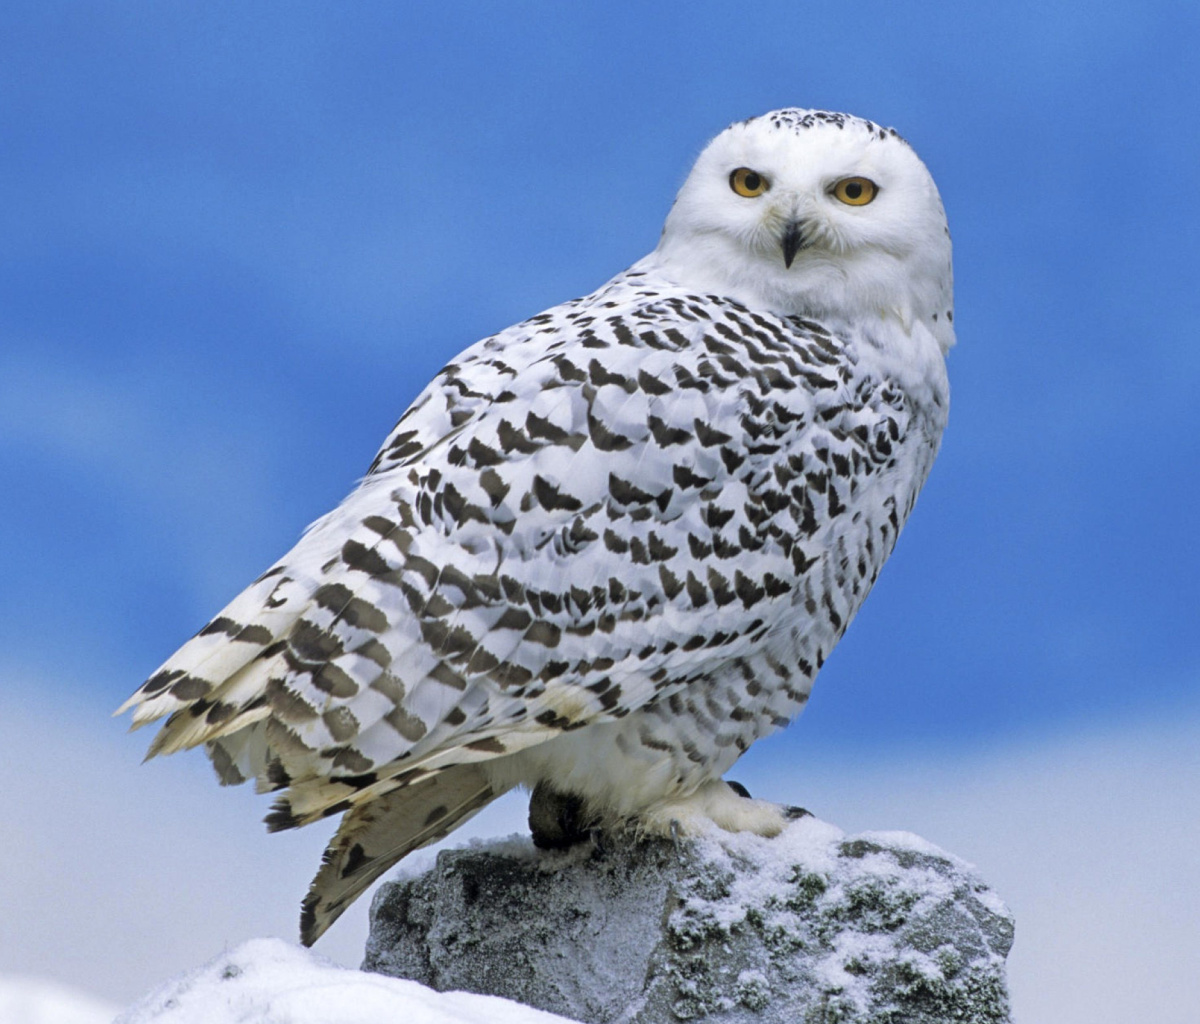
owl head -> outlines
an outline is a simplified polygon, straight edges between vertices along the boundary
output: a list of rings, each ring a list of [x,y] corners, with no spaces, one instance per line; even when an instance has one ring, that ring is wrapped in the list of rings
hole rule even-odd
[[[724,295],[758,308],[851,323],[882,318],[910,333],[917,323],[933,334],[944,352],[954,343],[950,237],[940,197],[931,175],[911,147],[895,131],[847,114],[786,108],[731,125],[706,146],[683,185],[668,216],[657,252],[663,270],[685,288]]]

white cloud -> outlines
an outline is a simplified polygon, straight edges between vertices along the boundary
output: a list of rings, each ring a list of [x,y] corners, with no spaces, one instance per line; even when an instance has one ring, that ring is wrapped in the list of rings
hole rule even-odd
[[[735,774],[759,796],[802,804],[848,831],[899,828],[914,831],[975,863],[1017,915],[1017,940],[1008,964],[1018,1024],[1122,1024],[1151,1015],[1157,1024],[1190,1024],[1200,1000],[1195,928],[1200,912],[1194,852],[1200,840],[1200,714],[1190,713],[1175,720],[950,756],[896,755],[872,764],[825,753],[798,764],[794,744],[758,747]],[[199,754],[137,765],[144,742],[124,736],[120,724],[64,718],[43,708],[6,708],[0,722],[0,785],[6,796],[5,828],[0,835],[4,913],[0,914],[0,972],[49,976],[122,1002],[252,936],[275,935],[294,940],[299,903],[331,827],[267,836],[258,822],[267,804],[246,790],[220,790]],[[365,939],[368,900],[363,899],[319,943],[320,953],[357,967]],[[522,827],[525,808],[518,796],[500,801],[452,838],[506,834]]]

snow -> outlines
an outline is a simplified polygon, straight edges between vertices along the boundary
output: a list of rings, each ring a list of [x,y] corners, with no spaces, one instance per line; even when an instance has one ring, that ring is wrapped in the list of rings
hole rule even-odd
[[[0,975],[0,1024],[111,1024],[118,1011],[117,1007],[54,982],[28,976]]]
[[[344,968],[306,950],[277,939],[262,938],[246,942],[193,971],[165,983],[120,1015],[113,1024],[239,1024],[250,1021],[269,1021],[274,1024],[448,1024],[571,1024],[567,1019],[499,998],[459,992],[438,993],[417,983]],[[67,1018],[55,1018],[52,1024],[67,1024]]]

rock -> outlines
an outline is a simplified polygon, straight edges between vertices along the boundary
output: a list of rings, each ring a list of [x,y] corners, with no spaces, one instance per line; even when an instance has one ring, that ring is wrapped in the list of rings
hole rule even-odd
[[[1012,916],[969,865],[908,832],[873,832],[851,837],[811,817],[794,822],[776,839],[723,833],[691,841],[604,839],[604,846],[583,846],[564,852],[537,851],[528,840],[512,840],[442,852],[429,873],[383,886],[374,899],[364,969],[413,980],[433,988],[496,995],[591,1024],[653,1024],[702,1019],[715,1024],[862,1024],[991,1023],[1010,1020],[1003,961],[1014,939]]]

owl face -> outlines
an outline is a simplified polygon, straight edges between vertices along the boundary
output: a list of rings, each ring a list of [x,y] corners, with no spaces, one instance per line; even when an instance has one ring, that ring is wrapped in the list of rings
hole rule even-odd
[[[696,162],[667,219],[659,252],[684,285],[723,294],[782,312],[852,319],[868,314],[894,315],[910,324],[914,316],[938,323],[951,308],[950,243],[943,210],[934,181],[914,151],[894,132],[846,115],[789,109],[733,125],[711,142]]]

